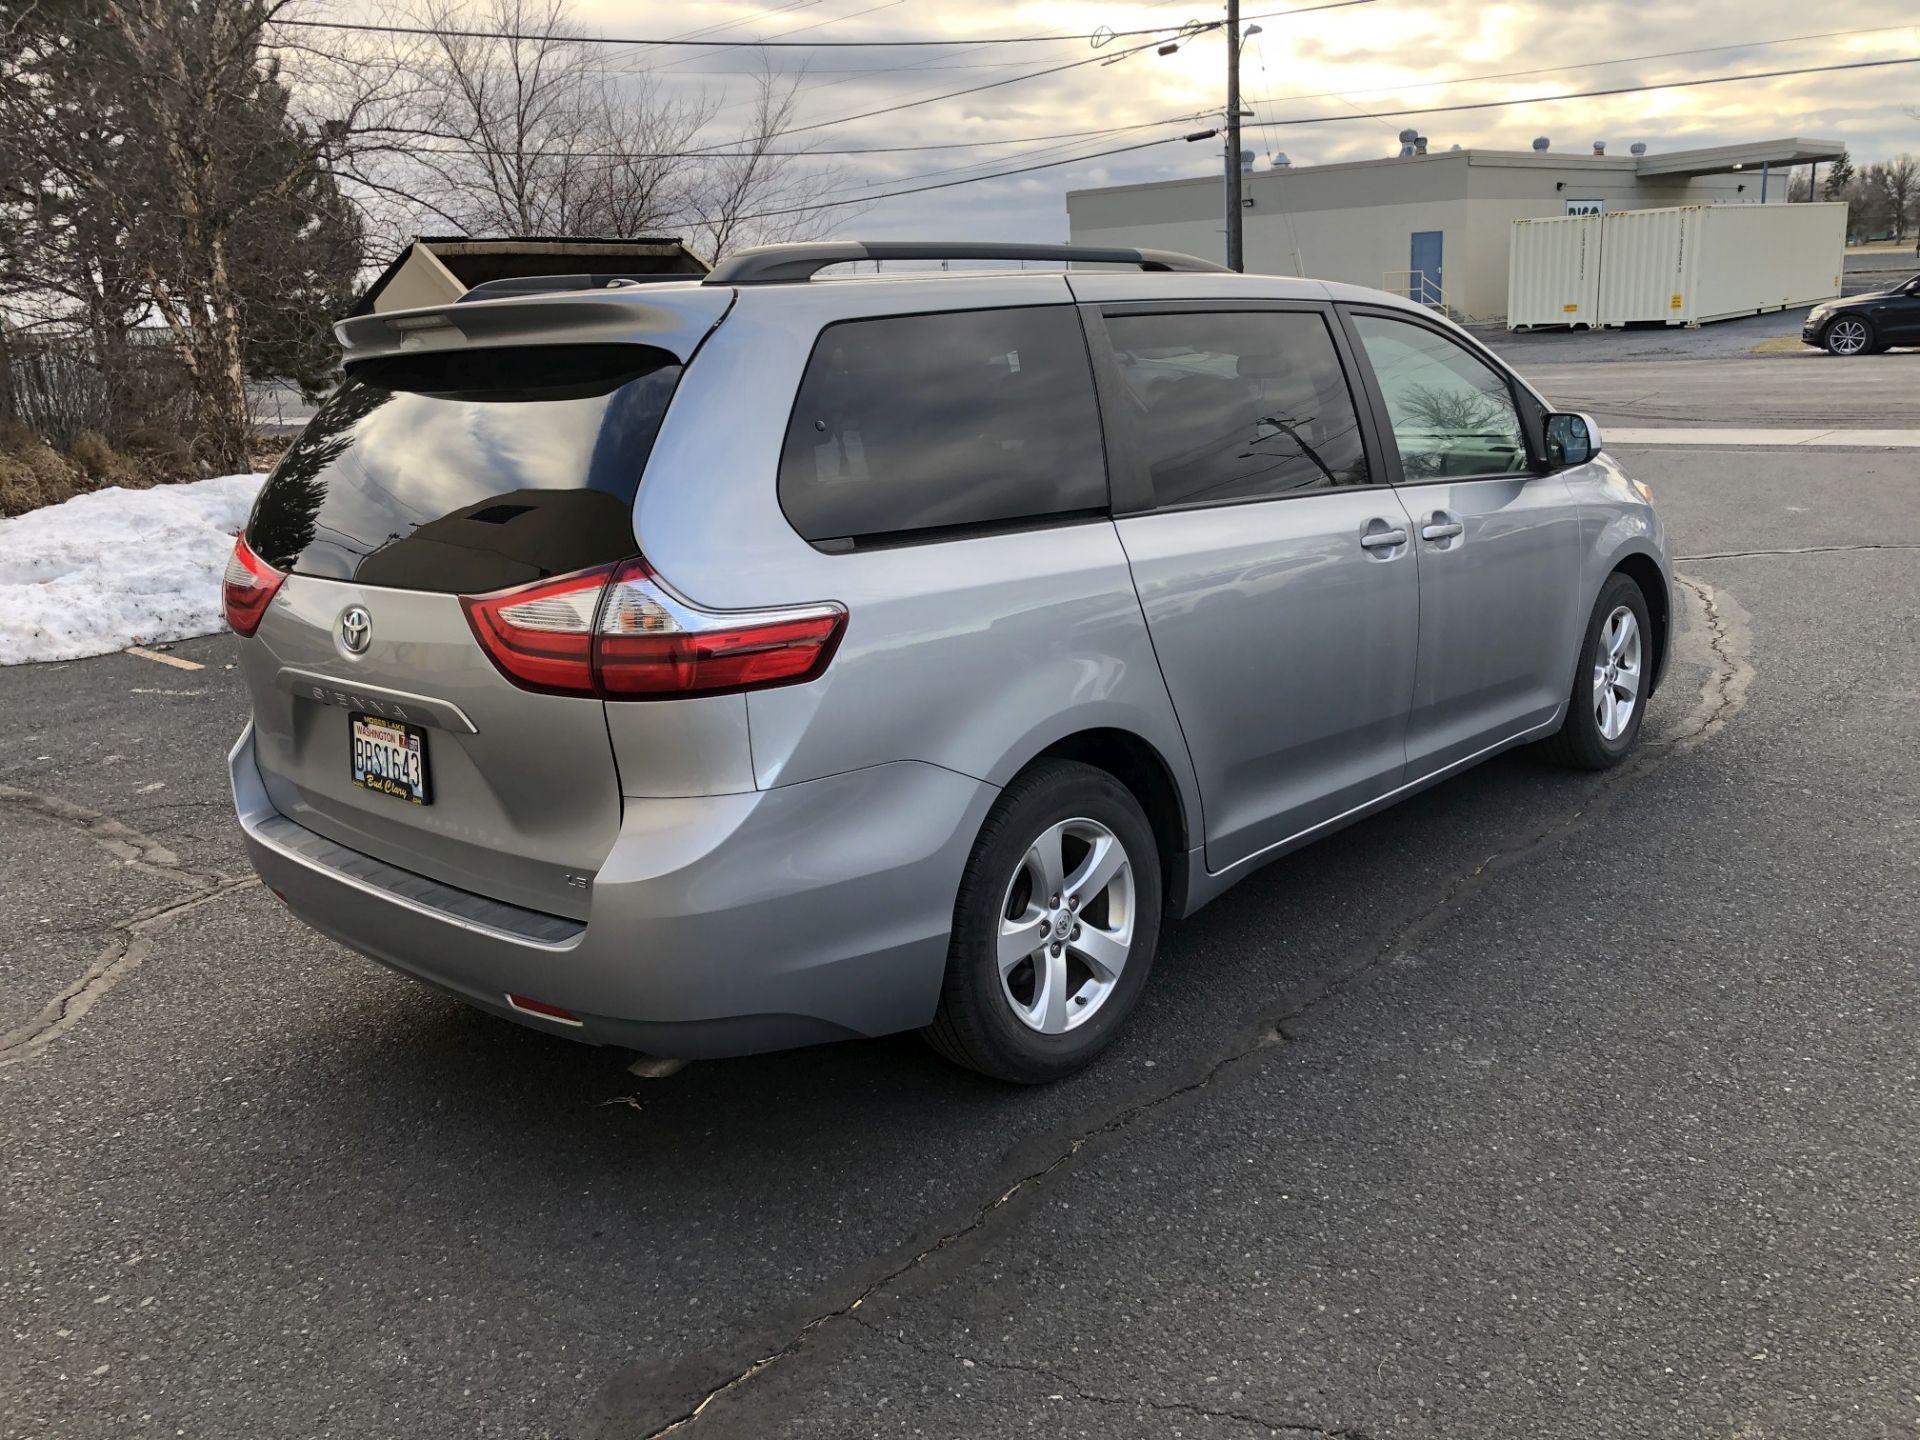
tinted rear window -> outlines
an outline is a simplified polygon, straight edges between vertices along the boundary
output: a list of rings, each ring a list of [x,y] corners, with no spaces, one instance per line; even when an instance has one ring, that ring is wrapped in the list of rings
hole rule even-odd
[[[782,454],[778,493],[789,522],[809,541],[890,538],[1102,510],[1108,502],[1102,441],[1084,333],[1071,306],[966,311],[839,322],[823,330],[802,380]]]
[[[443,352],[356,364],[270,474],[248,525],[248,543],[270,564],[297,573],[410,590],[481,593],[624,558],[634,553],[631,507],[648,455],[682,368],[672,355],[644,346],[602,345]]]
[[[1157,505],[1167,507],[1263,499],[1304,491],[1371,482],[1353,400],[1325,321],[1317,312],[1234,311],[1210,313],[1161,313],[1107,319],[1119,371],[1138,405],[1135,420]]]

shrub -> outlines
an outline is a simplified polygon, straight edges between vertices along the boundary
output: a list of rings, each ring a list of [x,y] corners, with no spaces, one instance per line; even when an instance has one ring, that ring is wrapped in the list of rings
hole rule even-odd
[[[90,487],[84,474],[37,437],[28,436],[24,444],[12,444],[0,452],[0,514],[17,515],[42,506],[60,502]],[[20,436],[9,434],[8,439],[18,441]]]
[[[117,485],[132,488],[146,488],[155,482],[151,473],[133,464],[116,452],[98,431],[80,431],[68,449],[67,458],[95,488]]]
[[[139,462],[139,467],[158,481],[191,478],[199,474],[201,468],[196,464],[190,443],[175,429],[160,426],[148,425],[128,430],[120,445],[122,454]]]

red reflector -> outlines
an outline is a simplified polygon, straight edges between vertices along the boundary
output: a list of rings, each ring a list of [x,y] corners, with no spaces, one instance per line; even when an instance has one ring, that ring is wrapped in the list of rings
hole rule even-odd
[[[508,993],[506,998],[510,1006],[516,1010],[567,1025],[579,1026],[584,1023],[575,1015],[564,1009],[520,995]]]
[[[472,629],[493,662],[515,684],[530,690],[622,700],[686,698],[804,682],[819,677],[830,661],[846,622],[846,608],[831,602],[739,612],[708,611],[687,602],[671,591],[642,558],[613,567],[602,567],[516,589],[461,599]]]
[[[250,637],[256,632],[266,609],[287,576],[263,561],[250,549],[243,535],[236,535],[234,548],[223,576],[222,589],[225,617],[231,629],[242,637]]]

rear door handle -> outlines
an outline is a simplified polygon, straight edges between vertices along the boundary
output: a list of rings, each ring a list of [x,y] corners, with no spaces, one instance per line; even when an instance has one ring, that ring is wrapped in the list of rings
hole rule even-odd
[[[1406,543],[1408,533],[1401,528],[1363,534],[1360,538],[1361,547],[1370,549],[1395,547]]]
[[[1456,521],[1424,525],[1422,529],[1422,538],[1427,541],[1439,541],[1463,535],[1464,527],[1462,523]]]

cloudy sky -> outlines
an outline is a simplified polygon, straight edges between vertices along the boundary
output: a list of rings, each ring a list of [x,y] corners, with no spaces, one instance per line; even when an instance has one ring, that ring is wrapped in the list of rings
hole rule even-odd
[[[1603,138],[1616,153],[1640,139],[1655,151],[1790,135],[1843,140],[1861,162],[1920,147],[1920,64],[1448,113],[1444,106],[1920,54],[1920,7],[1913,1],[1697,0],[1690,4],[1374,0],[1313,13],[1274,14],[1309,0],[1243,0],[1244,14],[1262,27],[1246,46],[1242,82],[1255,113],[1243,140],[1264,165],[1275,150],[1304,165],[1393,155],[1401,127],[1416,126],[1442,151],[1454,144],[1525,150],[1537,134],[1578,153]],[[1001,146],[838,157],[836,198],[858,197],[1171,137],[1212,122],[1181,120],[1223,104],[1224,38],[1215,30],[1162,57],[1153,48],[1186,21],[1218,19],[1222,10],[1175,0],[1138,4],[951,0],[569,0],[570,16],[591,34],[641,36],[709,35],[719,40],[941,38],[982,42],[940,49],[610,49],[622,69],[647,69],[661,86],[706,89],[722,106],[713,136],[740,122],[750,85],[741,75],[766,54],[778,68],[804,72],[800,120],[818,149],[1008,140]],[[846,209],[841,235],[1066,239],[1065,191],[1094,185],[1218,173],[1218,141],[1178,143]],[[1104,26],[1119,32],[1167,25],[1167,35],[1115,40],[1096,50],[1084,39],[993,45],[1005,37],[1086,34]],[[821,126],[858,113],[925,100],[885,115]],[[1406,118],[1364,119],[1362,111],[1418,109]],[[1032,138],[1095,131],[1067,141]],[[991,85],[947,100],[930,97]]]

